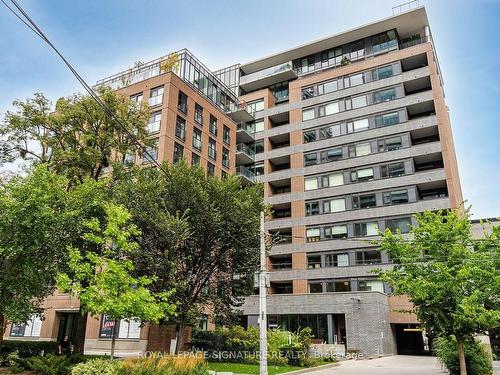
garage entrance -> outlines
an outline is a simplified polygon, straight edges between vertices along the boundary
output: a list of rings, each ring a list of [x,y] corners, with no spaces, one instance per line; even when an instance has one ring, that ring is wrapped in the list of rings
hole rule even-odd
[[[397,348],[398,355],[429,355],[429,349],[427,345],[426,339],[424,339],[423,331],[418,324],[394,324]]]

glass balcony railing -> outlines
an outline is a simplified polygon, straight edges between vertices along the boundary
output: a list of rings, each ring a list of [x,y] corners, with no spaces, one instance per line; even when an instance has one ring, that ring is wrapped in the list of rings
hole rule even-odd
[[[255,126],[243,122],[237,124],[237,130],[239,131],[243,131],[249,134],[249,135],[253,135],[255,132]]]
[[[251,148],[245,144],[238,144],[237,147],[237,153],[239,153],[244,154],[252,159],[255,157],[255,151]]]
[[[291,61],[285,63],[274,66],[240,77],[240,85],[244,85],[244,84],[256,81],[270,77],[276,75],[287,72],[293,72],[293,66]]]
[[[244,177],[248,180],[252,182],[254,182],[255,178],[255,174],[247,168],[243,166],[239,166],[237,167],[236,168],[236,175]]]

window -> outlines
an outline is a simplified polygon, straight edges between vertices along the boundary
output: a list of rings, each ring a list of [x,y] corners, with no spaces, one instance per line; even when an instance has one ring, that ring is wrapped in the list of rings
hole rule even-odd
[[[316,131],[314,130],[311,130],[303,132],[303,135],[304,143],[308,143],[311,142],[316,141]]]
[[[388,139],[380,140],[378,142],[379,152],[390,151],[399,150],[402,146],[402,142],[401,137],[393,137]]]
[[[372,80],[379,80],[387,78],[393,76],[393,67],[394,66],[391,65],[387,66],[372,70]]]
[[[305,206],[306,212],[306,216],[311,216],[320,214],[319,213],[319,202],[315,201],[317,202],[306,202]]]
[[[332,174],[325,176],[323,176],[323,187],[332,187],[342,185],[344,184],[344,177],[342,173],[335,173],[337,174]]]
[[[364,74],[362,73],[358,73],[360,74],[351,75],[353,76],[349,77],[350,86],[356,86],[364,83]]]
[[[357,182],[369,181],[373,179],[374,175],[373,168],[363,168],[365,169],[361,169],[354,171],[351,172],[351,180],[352,182],[359,181]]]
[[[303,116],[303,121],[305,121],[310,120],[315,118],[315,115],[314,108],[310,108],[308,109],[304,109],[302,114]]]
[[[408,203],[409,199],[408,198],[408,191],[406,190],[400,190],[396,191],[388,192],[383,193],[383,199],[384,205],[386,205]]]
[[[139,94],[132,95],[130,96],[130,100],[133,101],[136,106],[137,106],[141,103],[143,99],[143,94],[141,93],[137,93]]]
[[[304,156],[304,166],[308,166],[317,164],[317,154],[315,151],[314,153],[306,154]]]
[[[381,177],[384,178],[396,177],[405,175],[405,167],[404,162],[399,162],[401,163],[395,163],[382,166],[381,167]]]
[[[353,196],[352,199],[352,205],[353,209],[362,209],[367,208],[376,207],[376,198],[375,194],[366,194],[368,195]]]
[[[320,156],[321,154],[321,163],[331,162],[334,161],[341,160],[342,158],[342,149],[343,148],[339,147],[338,148],[328,149],[330,150],[321,151]]]
[[[352,109],[355,109],[367,106],[367,99],[366,95],[363,95],[359,96],[351,98]]]
[[[209,162],[207,162],[207,175],[210,176],[214,176],[215,174],[215,166]]]
[[[334,199],[323,201],[323,212],[328,213],[332,213],[344,211],[346,210],[345,200],[344,198],[340,198],[338,199]]]
[[[377,53],[397,46],[398,44],[395,30],[392,30],[376,35],[371,38],[372,45],[372,49],[373,53]]]
[[[224,147],[222,149],[222,165],[227,168],[229,168],[230,163],[229,156],[229,150]]]
[[[210,115],[209,129],[210,133],[211,133],[215,136],[217,136],[217,118],[216,118],[212,115]]]
[[[352,60],[360,58],[364,56],[364,40],[360,40],[350,44],[350,59]]]
[[[250,113],[252,113],[264,110],[264,99],[261,99],[256,101],[248,103],[247,110]]]
[[[254,151],[256,154],[265,152],[264,151],[264,141],[262,140],[258,140],[260,141],[255,141],[253,147],[254,147]]]
[[[329,103],[323,106],[320,106],[319,109],[319,117],[321,117],[331,115],[339,112],[339,103],[337,102],[332,102],[334,103]]]
[[[331,281],[326,283],[326,291],[329,292],[348,292],[352,289],[350,287],[350,283],[347,279],[342,281]]]
[[[132,320],[128,321],[123,319],[115,322],[103,314],[101,321],[99,337],[102,338],[112,338],[114,329],[117,338],[122,339],[140,339],[140,322]],[[116,322],[117,326],[114,328]]]
[[[195,104],[194,120],[197,124],[202,125],[203,125],[203,108],[199,105],[196,102]]]
[[[307,257],[308,265],[308,269],[322,268],[321,267],[321,255],[310,255]]]
[[[324,127],[319,130],[320,139],[328,139],[340,135],[340,125],[332,125],[330,126]]]
[[[181,91],[179,91],[178,98],[178,110],[179,110],[184,113],[187,114],[188,108],[188,99],[186,94],[185,94]]]
[[[192,166],[199,165],[200,165],[200,156],[197,154],[193,152],[192,155],[191,164]]]
[[[314,87],[310,87],[302,89],[302,100],[308,99],[314,97]]]
[[[264,121],[262,120],[258,121],[255,121],[253,124],[254,130],[255,132],[259,132],[264,131]]]
[[[174,143],[173,162],[174,164],[177,163],[182,160],[183,156],[184,147],[176,142]]]
[[[401,233],[408,233],[411,229],[411,218],[409,217],[406,217],[402,218],[392,219],[386,220],[386,228],[388,228],[391,232],[395,233],[399,231]]]
[[[306,236],[307,242],[315,242],[320,240],[320,228],[308,228],[306,231]]]
[[[123,163],[126,165],[131,165],[135,164],[135,159],[136,155],[134,151],[132,151],[124,155]]]
[[[28,321],[24,324],[12,324],[11,328],[10,337],[39,337],[41,329],[42,322],[39,316],[32,315]]]
[[[382,281],[378,280],[373,280],[371,281],[365,280],[361,281],[359,281],[358,286],[358,290],[361,291],[375,291],[377,292],[384,293],[384,286]]]
[[[157,145],[153,146],[146,147],[144,155],[144,158],[143,163],[150,163],[153,161],[158,159],[158,149]]]
[[[255,163],[252,169],[253,169],[253,173],[258,176],[264,174],[264,162],[257,162],[259,163]]]
[[[355,157],[367,155],[371,153],[371,144],[369,143],[362,143],[364,144],[350,145],[348,148],[349,153],[349,157]]]
[[[309,293],[322,293],[323,291],[323,284],[319,282],[320,283],[309,283]]]
[[[378,91],[374,93],[374,103],[378,103],[385,102],[396,99],[396,92],[395,88],[391,88],[384,90]]]
[[[201,151],[202,147],[202,133],[200,129],[194,128],[193,131],[193,148],[194,148],[199,151]]]
[[[156,111],[158,112],[153,112],[151,116],[148,121],[147,128],[149,133],[152,133],[157,132],[160,130],[161,116],[162,112],[160,111]]]
[[[339,254],[326,254],[324,258],[325,258],[325,267],[342,267],[349,266],[349,258],[347,253],[341,253]]]
[[[175,133],[176,137],[184,141],[185,139],[186,126],[186,122],[185,119],[177,115]]]
[[[361,131],[366,130],[369,128],[369,120],[367,119],[360,119],[352,122],[348,122],[347,125],[347,129],[349,133]]]
[[[337,225],[330,227],[325,228],[325,239],[338,239],[347,238],[347,225],[343,224],[345,225]]]
[[[208,149],[208,155],[211,159],[216,160],[216,142],[214,139],[210,138],[209,140]]]
[[[223,142],[228,145],[230,144],[231,138],[230,132],[230,128],[224,125],[223,128]]]
[[[367,222],[365,223],[355,223],[354,226],[354,235],[357,236],[373,236],[378,235],[378,223],[376,222]]]
[[[363,265],[378,264],[382,263],[381,255],[380,251],[376,250],[367,250],[363,251],[360,251],[356,253],[356,264]]]
[[[316,177],[312,177],[310,178],[305,178],[305,191],[318,189],[318,178]]]
[[[160,105],[163,101],[164,88],[162,85],[161,87],[157,87],[150,90],[150,97],[147,103],[151,106]]]
[[[275,294],[292,294],[293,292],[293,284],[289,283],[285,284],[277,284],[275,288]]]
[[[323,89],[323,93],[325,94],[339,90],[338,89],[338,81],[336,80],[328,82],[322,85]]]
[[[375,123],[377,127],[381,127],[386,126],[397,124],[400,122],[399,117],[399,112],[394,112],[385,114],[375,116]]]

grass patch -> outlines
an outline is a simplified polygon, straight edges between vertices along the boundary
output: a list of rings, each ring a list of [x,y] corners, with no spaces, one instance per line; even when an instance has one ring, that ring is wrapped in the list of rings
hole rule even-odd
[[[224,372],[233,372],[239,374],[259,374],[259,365],[255,364],[232,363],[228,362],[210,362],[208,363],[210,370]],[[295,370],[302,369],[301,367],[296,367],[287,365],[279,366],[274,366],[268,365],[268,371],[269,375],[279,374]]]

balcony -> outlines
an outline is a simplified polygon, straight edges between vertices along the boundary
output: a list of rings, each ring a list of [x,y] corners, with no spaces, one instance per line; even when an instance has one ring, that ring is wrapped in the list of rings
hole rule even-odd
[[[250,125],[246,123],[239,123],[237,126],[237,134],[236,132],[238,142],[246,143],[255,141],[254,140],[255,129],[254,125]]]
[[[253,184],[255,181],[255,174],[247,168],[243,166],[240,166],[236,167],[236,175],[240,177],[244,186]]]
[[[297,78],[297,73],[293,70],[293,66],[291,61],[271,67],[246,75],[240,77],[240,87],[246,91],[252,91],[278,83],[291,80]]]
[[[253,149],[252,149],[248,146],[245,144],[241,143],[237,145],[236,158],[236,163],[239,164],[246,164],[253,163],[255,160],[255,153]]]

